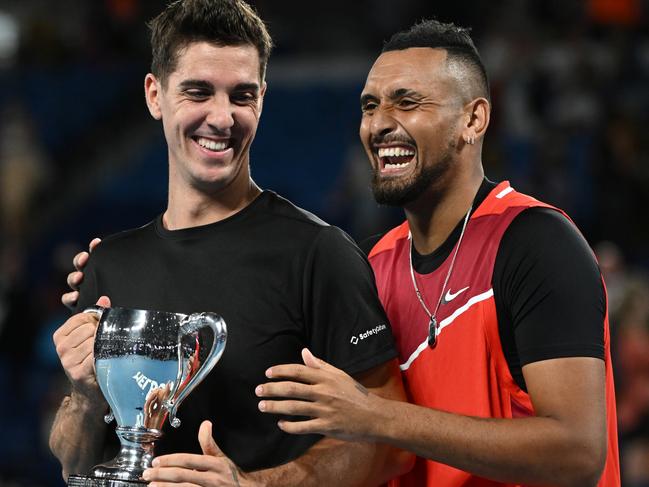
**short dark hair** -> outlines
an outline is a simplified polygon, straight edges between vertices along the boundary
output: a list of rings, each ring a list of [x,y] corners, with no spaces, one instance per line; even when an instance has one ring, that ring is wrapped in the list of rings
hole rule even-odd
[[[165,85],[168,77],[176,68],[179,51],[193,42],[204,41],[220,46],[252,45],[257,49],[260,60],[260,78],[264,80],[267,63],[272,46],[272,40],[264,23],[251,6],[241,0],[176,0],[168,5],[165,10],[148,23],[151,33],[152,57],[151,72]]]
[[[470,35],[470,29],[457,26],[452,23],[445,23],[430,19],[422,21],[414,25],[410,29],[396,33],[383,46],[382,53],[390,51],[403,50],[410,48],[424,47],[444,49],[448,52],[448,62],[456,61],[468,69],[477,83],[476,87],[485,98],[489,99],[489,83],[487,74],[477,49]]]

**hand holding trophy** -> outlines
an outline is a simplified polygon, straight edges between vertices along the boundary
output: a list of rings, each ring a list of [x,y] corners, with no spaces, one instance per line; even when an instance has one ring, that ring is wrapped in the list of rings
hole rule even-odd
[[[114,418],[117,423],[116,431],[121,444],[120,452],[113,461],[95,466],[87,475],[70,475],[68,485],[72,487],[84,486],[119,487],[140,486],[147,483],[142,479],[142,472],[151,466],[155,441],[163,435],[162,427],[168,415],[172,427],[179,427],[180,421],[176,416],[179,405],[208,374],[223,354],[227,336],[226,326],[222,318],[213,313],[196,313],[189,315],[158,311],[94,307],[84,311],[98,315],[99,321],[94,347],[94,357],[97,381],[112,412],[105,418],[108,423]]]

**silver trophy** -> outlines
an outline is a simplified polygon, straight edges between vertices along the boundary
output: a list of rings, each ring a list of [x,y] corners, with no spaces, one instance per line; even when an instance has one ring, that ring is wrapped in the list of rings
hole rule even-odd
[[[94,347],[94,357],[97,381],[111,411],[104,418],[108,424],[115,418],[117,425],[116,430],[121,446],[118,456],[109,462],[97,465],[86,475],[70,475],[68,482],[69,487],[116,487],[139,486],[146,484],[142,477],[143,470],[150,467],[154,454],[154,443],[163,435],[162,426],[168,416],[171,427],[179,427],[180,419],[176,416],[179,405],[208,374],[223,354],[227,336],[226,325],[221,317],[213,313],[196,313],[189,315],[167,312],[93,306],[83,311],[98,315],[99,321]]]

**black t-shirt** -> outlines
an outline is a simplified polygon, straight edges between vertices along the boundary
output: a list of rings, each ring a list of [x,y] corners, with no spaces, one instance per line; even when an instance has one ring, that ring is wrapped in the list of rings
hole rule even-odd
[[[535,207],[526,210],[517,216],[504,233],[495,261],[492,282],[502,348],[513,377],[522,390],[527,390],[521,368],[532,362],[555,358],[581,356],[604,358],[604,329],[603,324],[606,308],[604,291],[599,269],[593,254],[584,238],[572,223],[555,210]],[[459,239],[462,227],[463,219],[440,247],[430,254],[422,255],[413,248],[413,266],[419,274],[431,273],[444,262]],[[474,200],[474,211],[496,185],[485,178]],[[368,253],[381,236],[375,236],[360,244]]]
[[[197,435],[201,420],[211,419],[215,439],[225,454],[244,470],[254,470],[282,464],[299,456],[321,437],[284,434],[277,426],[278,417],[260,412],[254,390],[257,385],[266,381],[265,370],[270,366],[285,363],[301,363],[301,349],[306,346],[316,355],[351,374],[368,370],[396,357],[390,326],[378,298],[371,268],[364,255],[344,232],[325,223],[272,192],[265,191],[249,206],[228,219],[208,225],[174,231],[164,229],[159,218],[147,225],[106,238],[93,252],[85,273],[78,309],[93,304],[100,295],[109,295],[114,306],[188,313],[210,310],[224,317],[228,331],[227,345],[221,359],[208,376],[179,407],[180,428],[174,429],[165,424],[165,435],[156,445],[156,455],[173,452],[200,452]],[[111,426],[109,436],[116,436]]]

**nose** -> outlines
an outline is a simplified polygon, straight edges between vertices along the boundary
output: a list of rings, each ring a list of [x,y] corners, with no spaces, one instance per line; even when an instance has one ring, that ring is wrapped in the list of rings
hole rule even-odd
[[[206,121],[208,125],[220,132],[229,130],[234,124],[234,107],[227,94],[219,94],[214,96],[212,100],[207,105]]]
[[[397,125],[395,120],[387,110],[379,106],[369,118],[369,127],[371,136],[376,137],[384,136],[395,130]]]

